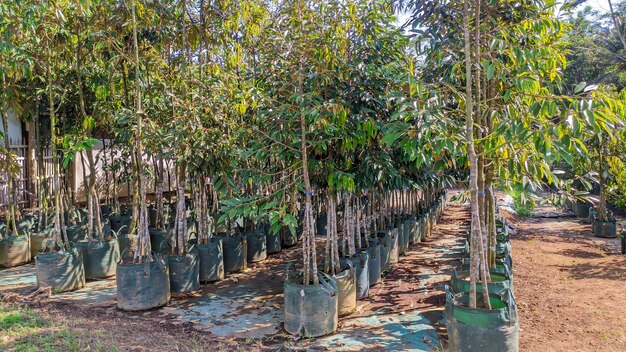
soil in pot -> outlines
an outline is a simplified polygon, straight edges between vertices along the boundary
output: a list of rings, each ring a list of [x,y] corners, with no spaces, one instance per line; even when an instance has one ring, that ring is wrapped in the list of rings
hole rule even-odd
[[[79,289],[85,286],[85,273],[82,258],[76,247],[72,247],[66,251],[51,252],[38,254],[35,259],[36,277],[38,287],[50,287],[53,293],[59,293]]]
[[[445,313],[448,336],[448,351],[453,352],[517,352],[519,348],[519,324],[516,305],[512,293],[508,290],[501,295],[490,294],[491,310],[480,307],[474,308],[468,308],[468,295],[464,293],[456,294],[446,285],[446,300]],[[482,301],[482,295],[478,301]]]
[[[507,273],[503,273],[492,270],[490,270],[491,281],[488,284],[490,294],[501,294],[507,290],[513,291],[513,285],[511,277]],[[451,277],[451,285],[453,290],[457,292],[462,292],[469,293],[470,289],[470,285],[469,270],[465,271],[466,270],[458,271],[453,269]],[[479,281],[476,285],[476,292],[483,292],[482,285]]]
[[[222,245],[221,239],[212,236],[206,244],[201,244],[197,245],[199,260],[199,278],[200,282],[209,282],[224,280],[224,269]]]
[[[113,237],[108,240],[101,241],[97,240],[85,241],[85,240],[77,242],[77,247],[82,256],[86,279],[96,279],[114,276],[116,272],[117,263],[120,259],[120,252],[118,239]]]
[[[200,289],[200,278],[199,274],[200,266],[198,252],[194,245],[185,255],[171,255],[167,257],[168,266],[169,270],[170,290],[173,293],[183,293],[193,291]]]
[[[356,271],[351,261],[344,258],[340,258],[341,272],[334,276],[337,282],[338,300],[338,315],[343,316],[351,314],[355,311],[357,306],[356,281]]]
[[[18,236],[10,235],[0,240],[0,267],[5,268],[10,268],[28,263],[31,259],[30,238],[29,234],[24,234]]]
[[[152,309],[164,306],[170,301],[170,284],[168,267],[161,256],[155,253],[151,262],[139,263],[118,263],[116,272],[117,292],[117,307],[122,310],[127,311],[140,311]]]
[[[220,238],[222,242],[223,255],[224,269],[226,273],[234,272],[238,272],[246,269],[247,265],[247,244],[246,238],[242,233],[232,235],[222,234],[217,234],[218,238]]]
[[[255,232],[248,232],[244,234],[246,239],[247,247],[247,263],[258,262],[267,259],[267,242],[265,234],[259,231]]]
[[[287,332],[293,335],[304,337],[318,337],[332,333],[337,330],[338,320],[338,303],[337,284],[335,278],[319,272],[318,276],[320,284],[316,285],[302,285],[302,274],[298,272],[292,264],[288,264],[285,271],[286,275],[284,286],[284,327]]]
[[[356,256],[347,259],[351,261],[355,269],[355,273],[357,293],[357,299],[362,299],[368,297],[369,293],[369,256],[367,252],[363,250],[358,252]]]
[[[369,238],[368,241],[369,246],[367,249],[369,260],[368,264],[369,278],[369,285],[372,286],[380,282],[382,269],[381,268],[381,246],[377,238]]]

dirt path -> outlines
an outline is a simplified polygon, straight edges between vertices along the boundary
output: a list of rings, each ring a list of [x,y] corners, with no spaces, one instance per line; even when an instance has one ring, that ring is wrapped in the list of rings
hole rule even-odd
[[[562,351],[626,351],[626,258],[618,253],[616,240],[603,240],[592,236],[589,225],[575,218],[535,218],[511,219],[518,233],[512,236],[512,247],[515,293],[520,315],[520,351],[529,352]]]

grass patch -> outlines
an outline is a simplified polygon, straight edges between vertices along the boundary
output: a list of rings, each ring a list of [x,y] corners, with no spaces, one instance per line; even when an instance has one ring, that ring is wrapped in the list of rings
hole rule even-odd
[[[43,318],[36,312],[29,308],[10,306],[0,306],[0,351],[31,352],[44,352],[105,351],[118,351],[114,346],[106,346],[100,341],[93,341],[94,335],[88,336],[78,331],[70,329],[62,322],[53,322]]]

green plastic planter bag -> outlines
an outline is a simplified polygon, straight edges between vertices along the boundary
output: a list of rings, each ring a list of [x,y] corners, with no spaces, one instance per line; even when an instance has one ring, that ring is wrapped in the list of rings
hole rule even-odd
[[[357,301],[356,286],[356,271],[351,261],[344,258],[340,258],[341,272],[334,276],[337,284],[338,300],[338,315],[343,316],[351,314],[356,310]]]
[[[122,260],[133,257],[132,249],[135,248],[134,244],[136,244],[137,239],[136,235],[125,234],[121,234],[117,236],[119,248],[121,255]]]
[[[121,215],[119,216],[110,216],[109,218],[111,229],[119,235],[124,234],[129,234],[130,226],[133,218],[129,215]]]
[[[85,224],[74,224],[76,225],[71,225],[66,227],[66,232],[68,241],[71,243],[78,243],[78,242],[87,238],[88,230],[88,226]]]
[[[294,234],[292,234],[288,227],[282,227],[280,231],[281,241],[281,246],[284,247],[290,247],[295,246],[298,242],[299,237],[298,233]]]
[[[167,257],[168,269],[169,269],[170,291],[173,293],[181,293],[199,290],[200,288],[200,278],[199,274],[200,266],[198,252],[194,244],[185,255],[171,255]]]
[[[513,284],[512,279],[508,272],[502,273],[490,269],[491,282],[488,282],[489,294],[501,294],[507,290],[513,292]],[[456,272],[458,270],[453,269],[451,277],[451,286],[455,292],[462,292],[469,293],[470,289],[469,270]],[[483,292],[482,285],[479,281],[476,286],[477,292]]]
[[[375,285],[381,281],[381,274],[382,270],[381,265],[381,246],[377,238],[368,238],[367,240],[369,245],[367,251],[369,258],[368,268],[369,284],[371,286]]]
[[[329,276],[323,273],[318,272],[319,285],[302,285],[302,273],[297,271],[293,264],[287,264],[285,269],[284,296],[284,328],[290,334],[305,337],[318,337],[332,333],[337,330],[338,320],[338,303],[337,284],[335,278]]]
[[[258,262],[267,259],[267,243],[265,234],[259,231],[255,231],[253,232],[248,232],[244,234],[246,239],[247,247],[247,263]]]
[[[39,233],[30,233],[30,243],[31,257],[34,258],[45,248],[54,246],[54,240],[50,236],[50,231],[43,231]]]
[[[445,313],[448,336],[448,351],[453,352],[519,352],[519,324],[516,304],[512,293],[507,290],[500,295],[490,294],[491,310],[479,308],[471,308],[467,306],[468,294],[464,293],[456,294],[446,285],[446,298]],[[477,300],[483,300],[481,295]]]
[[[208,243],[198,245],[199,265],[199,278],[200,282],[206,282],[219,281],[224,279],[224,268],[223,257],[222,242],[219,238],[213,237],[210,238]]]
[[[281,241],[280,232],[276,232],[268,231],[266,234],[266,236],[267,254],[272,254],[279,253],[282,249]]]
[[[419,225],[417,219],[415,215],[411,215],[408,221],[409,221],[409,241],[408,239],[409,244],[413,244],[419,242]]]
[[[367,251],[361,250],[353,257],[347,259],[353,263],[355,270],[356,283],[357,291],[357,298],[362,299],[368,297],[369,293],[369,256]]]
[[[133,263],[125,264],[120,262],[117,266],[116,276],[117,288],[117,307],[122,310],[127,311],[138,311],[147,310],[164,306],[170,301],[170,284],[168,267],[161,256],[153,252],[153,261],[142,263]]]
[[[6,268],[13,267],[25,264],[31,260],[30,237],[28,234],[17,236],[11,235],[0,240],[0,267]]]
[[[113,237],[109,240],[99,241],[81,241],[77,243],[77,247],[82,256],[86,279],[94,279],[111,277],[115,275],[116,271],[117,263],[120,259],[119,243],[117,237]]]
[[[396,228],[387,228],[386,232],[387,231],[389,235],[389,241],[390,245],[389,254],[389,264],[395,264],[399,262],[399,253],[400,249],[399,238],[398,233],[399,235],[399,230],[396,226]]]
[[[412,227],[412,221],[409,219],[407,219],[403,221],[402,220],[403,226],[402,225],[403,231],[403,235],[402,242],[401,253],[405,255],[408,253],[410,239]]]
[[[35,259],[36,277],[38,287],[50,287],[53,293],[59,293],[79,289],[85,286],[85,273],[82,258],[76,247],[74,246],[69,249],[70,250],[38,254]]]
[[[408,247],[408,231],[405,231],[405,228],[404,221],[398,221],[396,228],[397,228],[398,232],[397,239],[398,237],[398,255],[401,256],[405,255],[406,251]]]
[[[593,232],[596,237],[609,238],[617,238],[617,224],[615,218],[608,221],[600,221],[596,219],[592,227],[593,227],[594,231]]]
[[[226,273],[237,272],[247,269],[247,245],[246,237],[242,234],[226,235],[228,234],[217,234],[218,238],[220,238],[222,242],[223,256],[224,269]]]
[[[322,213],[317,217],[316,222],[316,236],[325,237],[327,236],[327,213]]]
[[[391,240],[389,231],[379,231],[375,234],[381,246],[380,251],[381,271],[385,271],[390,269],[390,260]]]
[[[152,250],[164,256],[172,252],[172,246],[170,241],[172,232],[167,230],[155,228],[149,228],[149,233],[151,245]]]

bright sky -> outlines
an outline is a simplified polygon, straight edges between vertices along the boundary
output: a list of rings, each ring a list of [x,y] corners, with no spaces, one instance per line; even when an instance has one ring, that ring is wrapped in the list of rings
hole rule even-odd
[[[588,0],[586,4],[590,6],[596,10],[600,12],[607,12],[609,11],[608,0]],[[585,5],[581,5],[580,8],[584,8]],[[614,5],[618,1],[613,1]]]

